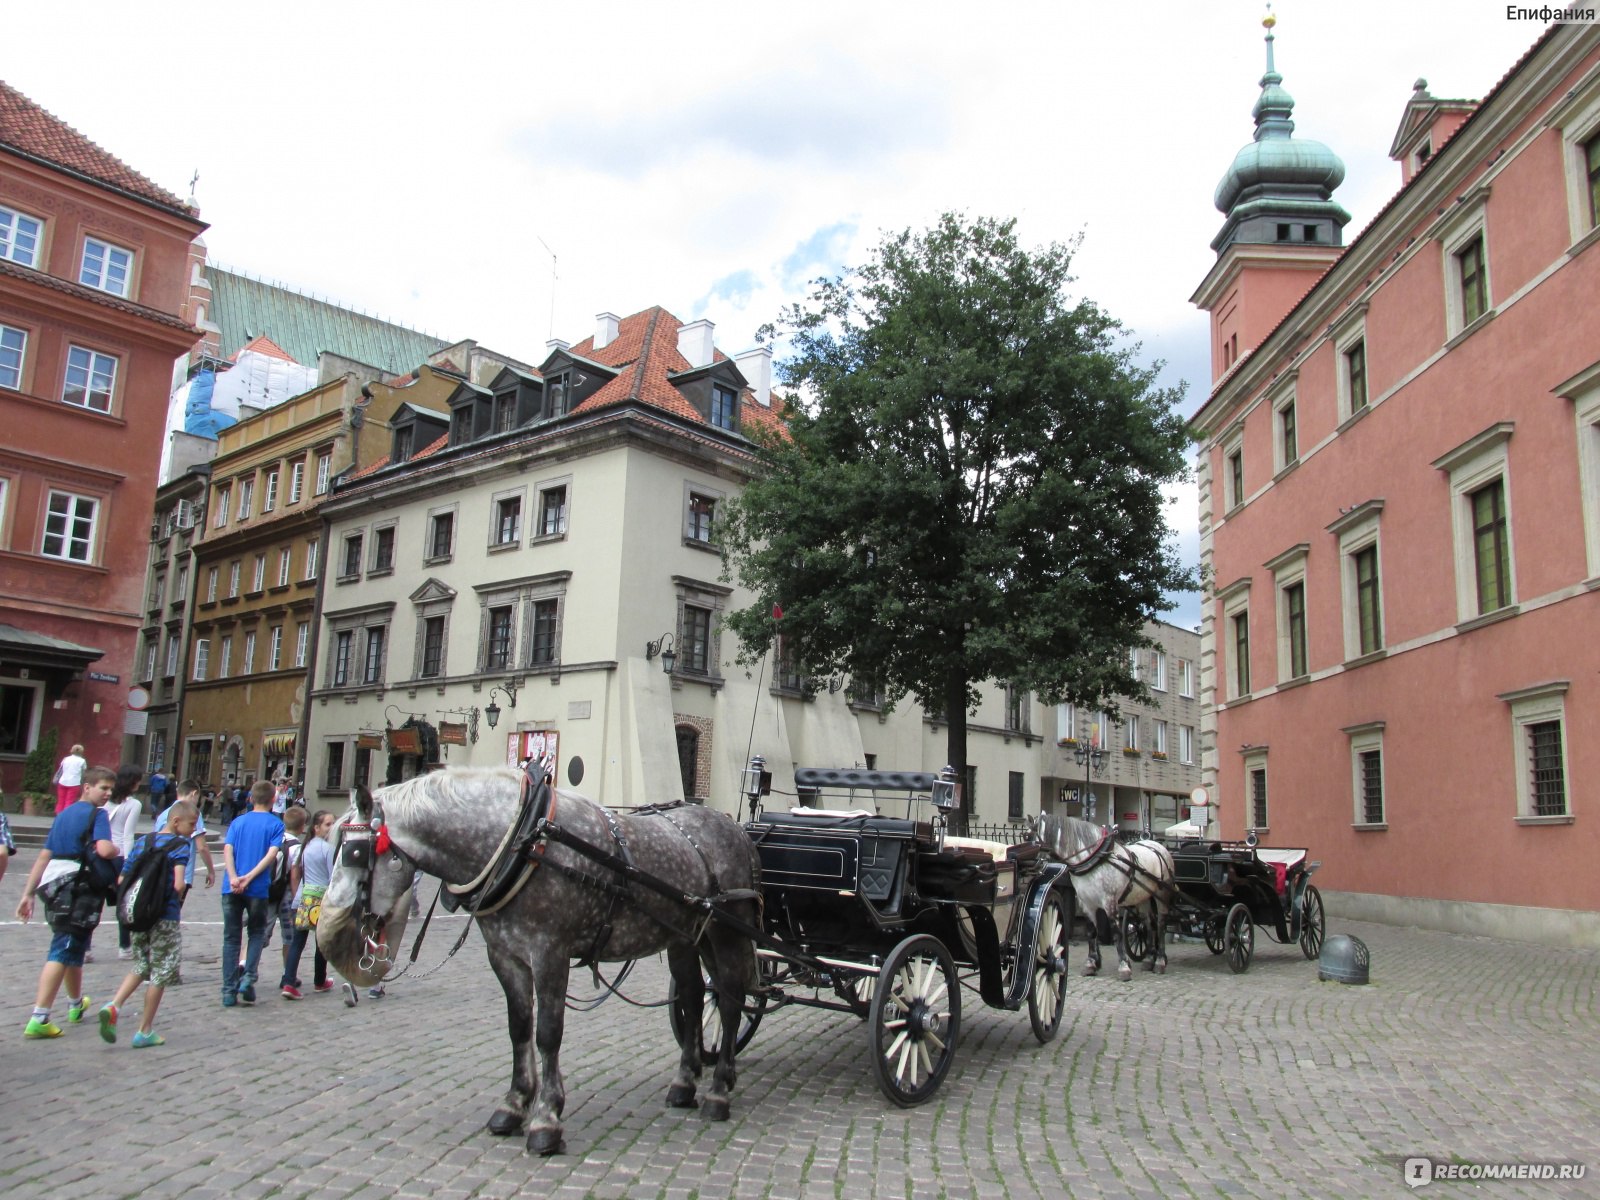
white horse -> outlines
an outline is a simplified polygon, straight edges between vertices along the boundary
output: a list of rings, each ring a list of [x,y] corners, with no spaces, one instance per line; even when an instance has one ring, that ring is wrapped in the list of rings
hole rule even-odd
[[[1163,930],[1176,885],[1173,858],[1163,843],[1147,839],[1128,844],[1119,843],[1113,833],[1090,822],[1047,812],[1035,821],[1034,837],[1052,857],[1068,866],[1080,910],[1089,917],[1088,950],[1084,974],[1095,975],[1101,967],[1095,915],[1103,912],[1113,929],[1119,957],[1118,976],[1126,982],[1133,976],[1127,953],[1125,924],[1119,910],[1135,910],[1146,903],[1153,939],[1146,969],[1164,973],[1167,965]]]

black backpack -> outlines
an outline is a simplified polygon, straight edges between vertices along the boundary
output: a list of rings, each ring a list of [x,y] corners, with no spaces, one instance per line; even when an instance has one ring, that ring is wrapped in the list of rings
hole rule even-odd
[[[170,856],[173,845],[182,843],[183,839],[175,837],[168,843],[158,846],[155,833],[141,839],[144,848],[136,857],[132,870],[125,873],[117,889],[117,912],[119,921],[132,932],[140,933],[150,931],[163,918],[173,891],[173,863]]]
[[[291,841],[287,836],[280,848],[280,853],[275,861],[269,885],[268,896],[270,905],[275,909],[281,906],[289,885],[294,864],[291,860],[291,851],[300,845],[299,841]]]

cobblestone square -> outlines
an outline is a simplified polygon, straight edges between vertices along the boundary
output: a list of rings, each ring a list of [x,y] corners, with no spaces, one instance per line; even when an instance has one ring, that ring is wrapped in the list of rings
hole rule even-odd
[[[503,1004],[476,933],[444,969],[348,1010],[335,992],[286,1003],[267,985],[256,1008],[222,1009],[218,998],[219,908],[216,892],[196,891],[186,907],[184,985],[169,990],[157,1023],[167,1045],[131,1050],[138,1003],[125,1012],[119,1044],[102,1044],[91,1019],[49,1042],[21,1038],[48,934],[11,919],[31,852],[0,883],[0,997],[9,1022],[0,1038],[0,1193],[9,1199],[393,1197],[442,1200],[520,1195],[681,1200],[916,1197],[1370,1197],[1407,1195],[1400,1167],[1406,1158],[1574,1162],[1591,1170],[1583,1182],[1433,1182],[1422,1195],[1593,1196],[1600,1169],[1600,1063],[1595,1004],[1600,954],[1329,919],[1329,932],[1359,935],[1372,949],[1373,982],[1364,988],[1317,982],[1315,964],[1259,935],[1254,965],[1239,977],[1198,943],[1176,943],[1166,976],[1081,978],[1082,944],[1075,944],[1066,1013],[1058,1040],[1039,1047],[1023,1014],[992,1011],[967,992],[957,1060],[939,1095],[922,1109],[898,1110],[880,1095],[866,1057],[864,1025],[848,1015],[793,1008],[768,1015],[741,1060],[732,1121],[716,1125],[663,1105],[676,1054],[663,1012],[609,1001],[596,1012],[568,1014],[564,1056],[568,1154],[541,1161],[482,1129],[510,1077]],[[99,1004],[121,979],[113,925],[101,925],[86,988]],[[665,996],[665,966],[641,961],[624,990],[642,1001]],[[457,916],[434,922],[419,965],[436,965],[461,929]],[[277,943],[263,956],[263,985],[276,983]],[[589,993],[588,974],[574,972],[574,991]]]

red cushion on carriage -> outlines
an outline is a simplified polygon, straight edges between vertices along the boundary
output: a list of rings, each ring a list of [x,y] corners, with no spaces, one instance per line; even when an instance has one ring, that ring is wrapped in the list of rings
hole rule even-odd
[[[1284,895],[1286,887],[1287,864],[1278,862],[1270,862],[1266,864],[1272,868],[1276,892],[1280,897]]]

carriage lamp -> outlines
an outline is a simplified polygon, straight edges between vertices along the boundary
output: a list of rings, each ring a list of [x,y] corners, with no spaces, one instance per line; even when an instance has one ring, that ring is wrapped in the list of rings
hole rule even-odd
[[[930,799],[935,807],[945,811],[956,810],[959,806],[959,786],[956,781],[954,767],[947,765],[941,771],[931,790]]]
[[[515,707],[517,690],[514,684],[506,683],[491,689],[489,701],[484,710],[484,715],[491,730],[496,727],[502,710],[495,702],[496,695],[505,694],[509,707]]]
[[[758,755],[751,758],[747,766],[741,773],[741,792],[749,800],[750,820],[755,820],[759,809],[761,796],[770,794],[772,777],[771,772],[767,770],[764,757]]]
[[[659,655],[661,659],[664,673],[669,675],[673,674],[677,655],[674,649],[675,640],[672,632],[666,632],[656,640],[647,642],[646,655],[647,662]]]

